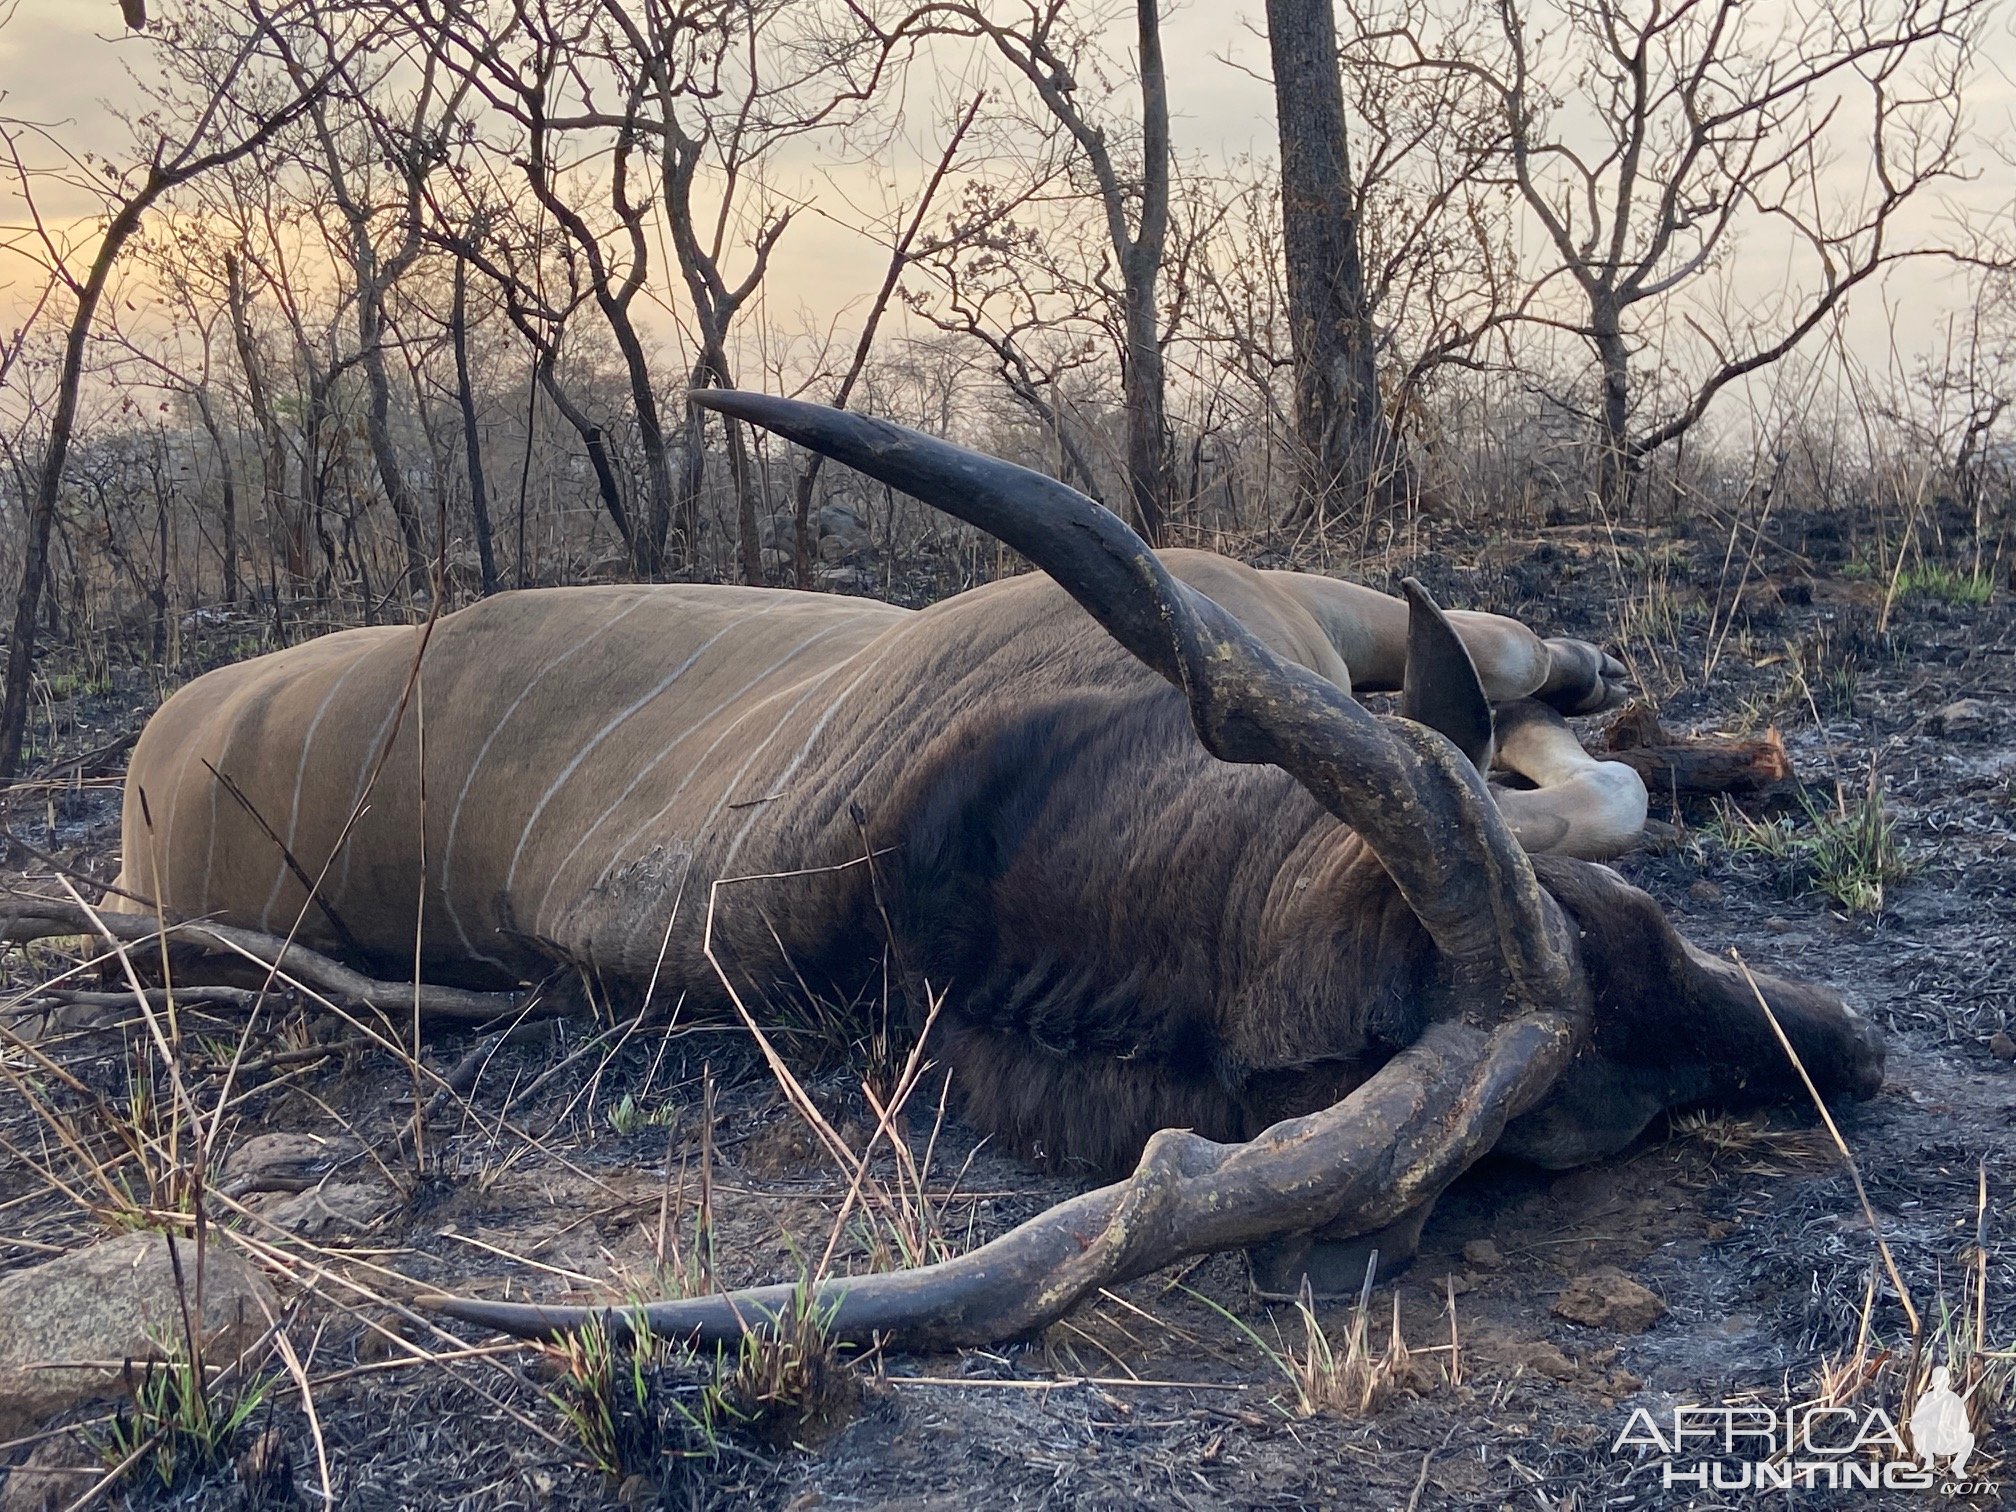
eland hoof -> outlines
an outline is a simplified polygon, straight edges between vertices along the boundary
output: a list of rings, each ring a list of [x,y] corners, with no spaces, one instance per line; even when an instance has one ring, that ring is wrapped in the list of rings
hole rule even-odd
[[[1256,1296],[1269,1301],[1293,1301],[1299,1299],[1305,1283],[1312,1298],[1356,1298],[1366,1286],[1368,1268],[1376,1262],[1375,1280],[1391,1277],[1411,1264],[1418,1250],[1420,1236],[1435,1203],[1430,1199],[1381,1231],[1344,1238],[1326,1238],[1322,1231],[1293,1234],[1246,1249],[1252,1288]]]

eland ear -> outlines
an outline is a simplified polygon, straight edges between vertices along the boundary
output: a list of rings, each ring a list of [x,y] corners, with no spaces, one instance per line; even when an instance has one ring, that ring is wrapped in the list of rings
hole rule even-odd
[[[1409,576],[1401,584],[1410,608],[1405,672],[1400,709],[1402,716],[1434,729],[1454,742],[1481,774],[1488,770],[1492,757],[1494,728],[1492,710],[1471,656],[1441,608],[1417,580]]]

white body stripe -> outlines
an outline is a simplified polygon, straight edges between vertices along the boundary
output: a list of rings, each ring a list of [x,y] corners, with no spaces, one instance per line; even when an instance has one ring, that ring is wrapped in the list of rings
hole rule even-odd
[[[554,671],[611,631],[646,601],[642,595],[636,601],[539,667],[502,714],[481,745],[463,778],[445,835],[439,885],[443,906],[463,948],[475,958],[501,967],[504,963],[477,949],[464,924],[451,886],[456,842],[466,801],[478,774],[499,736],[541,683]]]
[[[530,914],[534,919],[543,917],[555,886],[591,838],[614,816],[633,793],[684,745],[687,739],[741,700],[749,691],[831,632],[831,626],[821,626],[719,701],[708,712],[689,722],[650,762],[646,763],[577,839],[562,859],[552,869],[544,892]],[[695,762],[674,791],[671,799],[676,800],[703,766]]]
[[[604,724],[570,759],[541,795],[524,827],[502,882],[507,894],[512,886],[529,837],[549,804],[589,755],[620,727],[663,694],[712,647],[730,632],[773,612],[773,606],[767,606],[752,615],[736,620],[716,631],[682,663],[647,692],[633,701]]]
[[[271,913],[290,874],[287,856],[295,851],[303,785],[318,730],[335,699],[350,678],[364,662],[363,656],[352,659],[333,683],[319,704],[303,738],[292,794],[285,840],[287,853],[276,858],[275,876],[260,914],[261,929],[271,930]]]

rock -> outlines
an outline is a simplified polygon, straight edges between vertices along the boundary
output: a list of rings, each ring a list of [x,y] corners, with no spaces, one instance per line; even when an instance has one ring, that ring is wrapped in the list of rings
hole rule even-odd
[[[1486,1268],[1494,1268],[1504,1264],[1504,1256],[1494,1241],[1487,1237],[1467,1242],[1463,1248],[1464,1259],[1470,1264]]]
[[[1615,1267],[1601,1266],[1575,1277],[1550,1309],[1557,1316],[1583,1326],[1608,1328],[1635,1333],[1649,1329],[1667,1311],[1662,1299]]]
[[[819,537],[857,533],[866,536],[866,522],[859,510],[845,503],[830,502],[821,506],[816,514],[816,530]]]
[[[817,512],[818,553],[822,561],[840,563],[859,559],[871,555],[873,548],[872,537],[863,518],[849,506],[828,503]]]
[[[815,583],[836,592],[855,593],[872,593],[876,585],[872,575],[857,566],[822,566],[813,573]]]
[[[1995,711],[1991,705],[1979,699],[1964,698],[1948,704],[1932,715],[1929,724],[1932,732],[1952,738],[1967,739],[1989,734],[1995,722]]]
[[[301,1237],[321,1239],[364,1234],[399,1200],[376,1166],[364,1163],[362,1143],[346,1136],[327,1137],[308,1133],[275,1133],[255,1136],[229,1153],[220,1172],[220,1189],[228,1195],[246,1200],[246,1205],[268,1223]]]
[[[2005,1062],[2016,1061],[2016,1038],[2012,1038],[2007,1032],[1996,1032],[1987,1042],[1988,1051],[1995,1059]]]
[[[761,553],[761,562],[766,572],[774,574],[787,573],[793,568],[795,559],[790,549],[764,548]]]
[[[286,1195],[276,1194],[246,1204],[268,1224],[303,1238],[319,1240],[362,1236],[371,1230],[398,1202],[397,1194],[383,1180],[325,1181],[302,1191]]]
[[[1535,1340],[1524,1344],[1515,1353],[1514,1362],[1535,1373],[1557,1381],[1569,1380],[1577,1374],[1577,1367],[1560,1348],[1547,1340]]]
[[[777,512],[764,517],[759,524],[760,545],[767,550],[781,550],[788,555],[793,549],[795,538],[795,515],[789,512]]]
[[[363,1154],[362,1142],[347,1136],[327,1137],[309,1133],[271,1133],[254,1136],[229,1152],[218,1173],[219,1189],[227,1196],[238,1197],[264,1192],[301,1192],[322,1182],[336,1169],[359,1162]]]
[[[163,1357],[162,1341],[180,1341],[184,1325],[166,1236],[134,1232],[0,1278],[0,1442],[22,1436],[75,1403],[120,1391],[122,1361]],[[261,1340],[279,1304],[263,1274],[219,1243],[206,1248],[202,1281],[202,1328],[207,1358],[222,1364]],[[192,1241],[175,1241],[185,1280],[194,1285],[196,1252]],[[89,1363],[58,1369],[42,1368],[75,1361]]]

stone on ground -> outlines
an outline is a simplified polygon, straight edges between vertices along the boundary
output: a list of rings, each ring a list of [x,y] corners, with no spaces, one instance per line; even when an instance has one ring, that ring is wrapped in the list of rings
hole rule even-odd
[[[1580,1325],[1636,1333],[1647,1330],[1665,1314],[1666,1306],[1658,1296],[1616,1268],[1603,1265],[1573,1278],[1551,1309],[1558,1316]]]
[[[183,1317],[166,1235],[137,1233],[114,1238],[31,1268],[0,1276],[0,1442],[27,1435],[75,1403],[121,1392],[123,1361],[164,1358],[170,1348],[181,1352]],[[219,1243],[206,1248],[202,1278],[202,1332],[207,1362],[223,1365],[261,1340],[278,1305],[270,1285],[258,1270]],[[184,1276],[193,1291],[196,1278],[196,1247],[190,1240],[175,1240]]]

